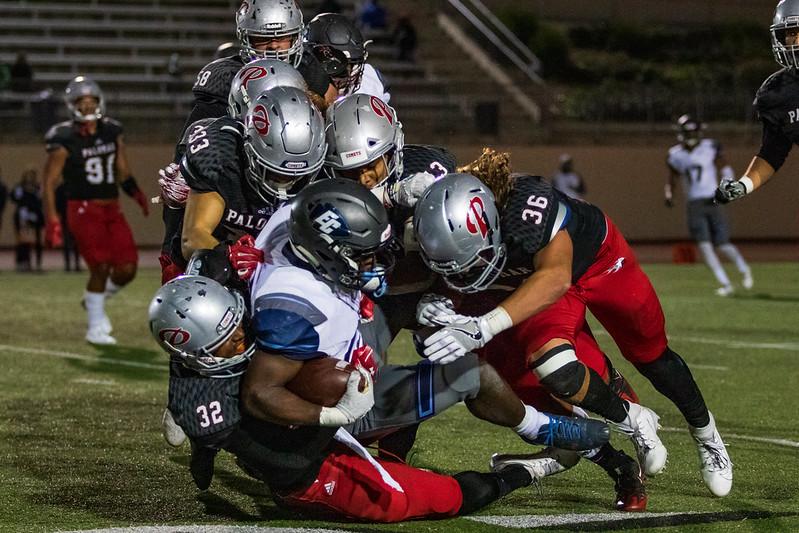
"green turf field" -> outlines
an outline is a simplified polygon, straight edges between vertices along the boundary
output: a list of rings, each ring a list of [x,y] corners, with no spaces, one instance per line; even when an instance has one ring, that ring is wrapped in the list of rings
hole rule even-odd
[[[160,436],[160,416],[166,401],[166,359],[150,338],[146,325],[146,306],[157,285],[157,272],[145,269],[137,280],[107,305],[120,346],[108,349],[93,348],[83,342],[85,315],[78,303],[84,282],[83,274],[18,275],[0,272],[0,363],[0,531],[50,531],[122,526],[207,524],[313,527],[365,531],[510,531],[503,527],[463,519],[381,526],[302,521],[276,508],[263,487],[245,476],[226,455],[217,459],[217,473],[209,492],[197,493],[186,469],[188,449],[174,450]],[[554,530],[628,530],[658,527],[683,531],[799,531],[799,421],[796,404],[799,394],[799,270],[795,264],[755,264],[753,293],[727,299],[714,296],[711,275],[701,266],[647,266],[664,305],[673,348],[684,356],[703,390],[735,464],[735,482],[731,496],[721,500],[710,497],[698,474],[696,453],[679,413],[628,365],[621,361],[609,338],[599,332],[598,339],[647,404],[662,415],[662,437],[671,454],[666,471],[649,483],[649,512],[678,514],[616,523],[597,517],[590,524],[557,526]],[[471,418],[465,409],[457,407],[422,426],[412,462],[452,473],[466,469],[486,469],[489,455],[494,451],[522,452],[530,449],[509,431],[499,430]],[[532,489],[521,490],[481,512],[482,517],[611,512],[612,484],[601,470],[585,462],[569,472],[544,481],[543,495]],[[405,337],[393,351],[393,361],[413,361]]]

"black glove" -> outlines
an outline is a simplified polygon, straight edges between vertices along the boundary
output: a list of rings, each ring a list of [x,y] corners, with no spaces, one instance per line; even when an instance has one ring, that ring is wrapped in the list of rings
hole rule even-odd
[[[720,184],[715,193],[715,202],[719,204],[726,204],[741,198],[747,194],[746,187],[739,181],[730,181]]]

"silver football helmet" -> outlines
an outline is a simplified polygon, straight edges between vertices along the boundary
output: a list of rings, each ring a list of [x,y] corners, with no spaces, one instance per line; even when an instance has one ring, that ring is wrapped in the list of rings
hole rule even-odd
[[[772,23],[770,29],[772,44],[772,48],[775,59],[781,66],[788,68],[794,68],[799,67],[799,42],[790,45],[786,43],[786,32],[791,29],[795,30],[799,29],[799,0],[780,0],[776,7]]]
[[[259,59],[247,64],[239,70],[233,79],[228,102],[228,110],[231,117],[241,119],[255,98],[267,90],[280,86],[306,90],[307,85],[302,75],[293,67],[285,62],[273,59]]]
[[[105,101],[103,93],[98,84],[91,79],[85,76],[77,76],[69,82],[65,90],[64,98],[67,106],[73,119],[78,122],[88,122],[98,120],[104,116],[105,112]],[[77,100],[85,96],[90,96],[96,98],[98,102],[94,111],[88,114],[83,114],[76,105]]]
[[[341,177],[340,171],[355,169],[375,161],[380,157],[384,158],[388,172],[384,181],[401,177],[403,170],[402,150],[404,145],[404,135],[401,124],[394,109],[377,97],[366,94],[354,94],[338,100],[328,111],[326,125],[328,148],[326,163],[337,177]]]
[[[220,378],[234,377],[242,374],[255,349],[254,342],[247,341],[248,345],[243,352],[230,358],[216,357],[214,352],[228,341],[245,318],[246,307],[242,296],[229,290],[214,280],[201,276],[180,276],[161,287],[156,293],[149,306],[149,322],[151,333],[161,347],[187,367],[207,377]]]
[[[275,59],[288,62],[296,67],[300,64],[303,49],[302,34],[304,30],[303,17],[301,10],[294,0],[244,0],[237,13],[237,35],[241,45],[241,54],[245,62],[260,58]],[[289,48],[282,50],[257,50],[254,40],[283,38],[290,37],[291,41]]]
[[[380,200],[366,188],[351,180],[333,178],[318,181],[303,189],[292,201],[289,228],[289,241],[296,255],[304,260],[322,277],[337,286],[353,290],[361,290],[380,296],[386,291],[386,277],[393,268],[398,244],[392,233],[392,228],[385,208]]]
[[[291,198],[305,185],[317,175],[323,164],[327,147],[324,132],[324,121],[319,111],[311,102],[303,90],[292,87],[275,87],[262,94],[255,99],[244,117],[246,132],[244,147],[249,166],[247,175],[256,191],[264,201],[271,203]]]
[[[415,206],[414,231],[422,252],[422,258],[431,270],[442,275],[449,286],[460,292],[469,293],[484,290],[494,282],[502,272],[507,258],[506,246],[502,241],[500,229],[500,218],[494,195],[486,185],[470,174],[448,174],[429,187]]]

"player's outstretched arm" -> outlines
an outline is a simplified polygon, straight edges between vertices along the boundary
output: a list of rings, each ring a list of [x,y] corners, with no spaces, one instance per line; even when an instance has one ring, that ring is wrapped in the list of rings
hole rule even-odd
[[[767,161],[755,155],[743,176],[737,181],[722,182],[716,191],[715,198],[718,203],[725,204],[739,199],[752,192],[764,184],[773,176],[776,171],[774,167]]]
[[[184,258],[188,260],[196,249],[212,249],[220,243],[213,235],[214,230],[220,222],[224,213],[225,203],[222,197],[217,192],[207,192],[199,193],[192,190],[188,196],[181,239],[181,247]]]

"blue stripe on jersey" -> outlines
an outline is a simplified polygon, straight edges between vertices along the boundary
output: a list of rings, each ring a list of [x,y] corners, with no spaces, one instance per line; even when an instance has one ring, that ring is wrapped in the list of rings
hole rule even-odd
[[[420,420],[433,415],[435,412],[435,396],[433,388],[433,363],[427,360],[423,360],[417,364],[417,413]]]
[[[351,363],[352,354],[353,350],[357,347],[355,345],[358,340],[360,340],[360,333],[356,330],[355,335],[351,339],[348,346],[344,356],[344,360]],[[334,355],[336,354],[331,354]]]
[[[306,360],[324,355],[319,352],[319,337],[312,323],[303,316],[294,312],[277,308],[268,308],[257,311],[253,318],[252,323],[256,338],[256,345],[261,350],[277,353],[296,360]]]
[[[565,228],[568,224],[569,223],[572,216],[572,210],[570,206],[568,204],[564,203],[560,203],[560,205],[563,205],[566,209],[566,213],[560,226],[558,230]]]

